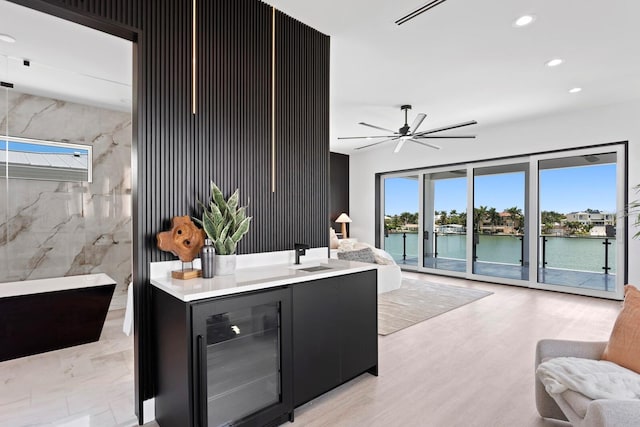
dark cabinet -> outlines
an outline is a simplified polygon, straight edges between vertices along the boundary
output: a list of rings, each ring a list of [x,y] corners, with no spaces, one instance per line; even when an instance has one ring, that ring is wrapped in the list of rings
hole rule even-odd
[[[292,288],[293,320],[294,406],[298,406],[365,372],[377,374],[377,274],[375,270],[298,284]]]
[[[291,294],[288,288],[222,298],[210,299],[192,303],[182,302],[160,291],[155,292],[157,319],[165,328],[158,330],[158,388],[156,398],[156,418],[162,427],[179,426],[215,427],[220,426],[252,426],[277,425],[293,417],[292,395],[291,326]],[[169,321],[168,313],[172,315],[174,321]],[[187,340],[176,335],[183,333]]]
[[[292,291],[295,304],[293,309],[294,365],[294,387],[295,393],[294,406],[300,405],[333,388],[340,383],[340,340],[337,334],[339,324],[338,319],[334,316],[338,295],[338,286],[339,282],[335,277],[296,285]]]
[[[157,422],[162,427],[257,426],[279,425],[293,418],[293,408],[306,402],[365,372],[377,374],[377,272],[373,270],[288,285],[281,288],[185,302],[153,286],[156,385],[155,404]]]
[[[341,339],[340,349],[341,371],[341,382],[345,382],[367,371],[377,376],[378,354],[377,298],[377,271],[370,271],[354,275],[340,284],[338,299],[339,323],[339,335]]]
[[[200,426],[264,425],[292,412],[291,373],[291,342],[290,293],[288,289],[263,292],[257,294],[194,304],[192,308],[193,334],[193,348],[195,371],[194,395],[199,397],[195,401],[196,413],[200,416]]]

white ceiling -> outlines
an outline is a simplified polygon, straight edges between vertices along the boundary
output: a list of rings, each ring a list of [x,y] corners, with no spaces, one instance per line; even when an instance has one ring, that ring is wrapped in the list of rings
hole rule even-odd
[[[404,124],[400,104],[413,104],[408,124],[419,111],[428,114],[421,130],[477,119],[479,125],[450,132],[461,134],[482,133],[482,128],[504,122],[627,101],[640,98],[640,57],[638,53],[640,2],[633,0],[493,0],[449,0],[401,26],[394,24],[395,20],[422,5],[426,0],[266,0],[278,9],[331,36],[331,150],[347,153],[371,141],[336,141],[337,136],[371,135],[372,131],[356,123],[363,121],[394,130]],[[9,33],[17,39],[15,44],[0,43],[0,55],[9,55],[7,62],[0,56],[0,79],[16,83],[16,90],[124,110],[130,109],[132,65],[132,43],[103,33],[0,0],[0,33]],[[536,21],[526,28],[513,28],[513,20],[526,13],[536,15]],[[557,56],[566,61],[556,68],[545,67],[544,63]],[[455,148],[456,140],[444,140],[441,145]],[[567,93],[572,87],[583,87],[579,94]],[[31,68],[22,66],[22,58],[31,59]],[[393,151],[393,144],[383,144],[383,150]]]
[[[131,110],[132,84],[132,46],[131,42],[8,2],[0,0],[0,33],[12,35],[16,40],[15,44],[0,41],[0,80],[14,83],[16,91],[45,96],[63,100],[127,111]],[[31,65],[26,68],[23,64],[24,59],[30,60]]]
[[[396,130],[404,123],[400,104],[413,104],[409,125],[417,112],[428,114],[420,128],[424,130],[475,119],[480,125],[449,132],[453,134],[482,133],[482,128],[504,122],[627,101],[640,98],[640,57],[638,53],[640,2],[636,0],[448,0],[405,24],[398,26],[393,21],[428,2],[424,0],[265,0],[278,9],[331,36],[331,147],[333,151],[346,152],[372,141],[337,141],[335,137],[378,134],[356,123],[361,121]],[[534,14],[537,20],[527,28],[513,28],[513,22],[523,14]],[[556,57],[564,59],[564,64],[554,68],[545,67],[545,62]],[[445,148],[455,147],[455,139],[437,142]],[[582,87],[583,91],[576,94],[567,93],[572,87]],[[382,149],[392,151],[395,144],[387,142]]]

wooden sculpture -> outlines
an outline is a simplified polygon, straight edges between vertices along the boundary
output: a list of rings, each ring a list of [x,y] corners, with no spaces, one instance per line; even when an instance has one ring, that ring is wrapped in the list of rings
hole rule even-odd
[[[177,216],[172,218],[171,223],[171,230],[157,233],[157,245],[160,250],[171,252],[176,256],[184,263],[191,263],[196,257],[204,245],[205,236],[205,232],[194,224],[189,216]],[[187,279],[201,276],[201,270],[189,269],[184,269],[172,272],[172,277],[180,279]]]

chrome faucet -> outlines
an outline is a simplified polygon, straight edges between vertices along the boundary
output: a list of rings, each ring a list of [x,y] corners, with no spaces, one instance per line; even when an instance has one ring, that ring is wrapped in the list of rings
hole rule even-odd
[[[310,246],[306,244],[300,243],[294,243],[295,257],[295,264],[298,265],[300,264],[300,256],[304,256],[306,254],[306,250],[311,248],[310,247]]]

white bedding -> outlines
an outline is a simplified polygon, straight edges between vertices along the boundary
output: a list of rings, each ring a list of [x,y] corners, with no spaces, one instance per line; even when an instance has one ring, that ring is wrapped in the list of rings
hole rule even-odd
[[[536,371],[538,377],[544,385],[548,394],[560,394],[567,390],[572,390],[580,393],[592,399],[640,399],[640,375],[636,373],[611,362],[570,357],[560,357],[551,359],[540,364]]]

